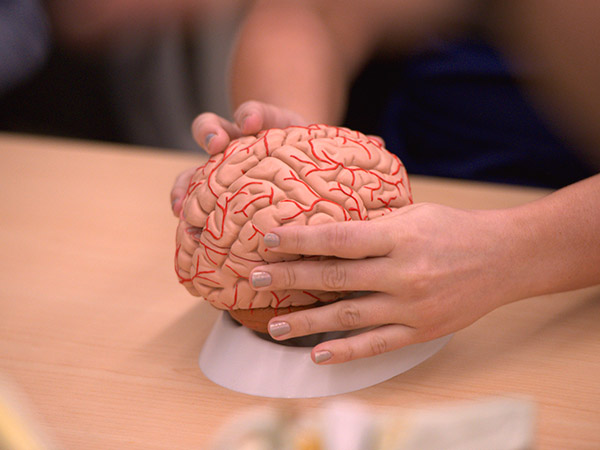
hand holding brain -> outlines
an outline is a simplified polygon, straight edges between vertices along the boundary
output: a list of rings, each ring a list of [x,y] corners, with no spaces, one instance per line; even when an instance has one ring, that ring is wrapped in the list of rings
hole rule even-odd
[[[224,152],[211,156],[207,163],[196,170],[188,186],[177,231],[175,265],[180,282],[193,294],[203,297],[217,308],[227,310],[241,323],[263,332],[270,317],[339,298],[343,293],[305,290],[256,291],[251,288],[248,278],[252,269],[265,263],[295,260],[309,257],[277,253],[265,247],[262,237],[276,226],[321,224],[331,222],[374,219],[412,202],[406,171],[398,158],[384,149],[380,143],[358,132],[342,128],[319,125],[265,130],[256,136],[244,137],[232,142]]]

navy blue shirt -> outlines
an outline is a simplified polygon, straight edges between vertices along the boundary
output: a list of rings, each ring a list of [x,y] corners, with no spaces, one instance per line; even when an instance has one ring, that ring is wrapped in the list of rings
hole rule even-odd
[[[384,110],[380,132],[390,150],[397,154],[411,173],[558,188],[592,175],[592,171],[551,129],[524,94],[508,66],[493,48],[481,41],[466,40],[459,42],[441,44],[434,49],[403,60],[394,88],[389,92]]]

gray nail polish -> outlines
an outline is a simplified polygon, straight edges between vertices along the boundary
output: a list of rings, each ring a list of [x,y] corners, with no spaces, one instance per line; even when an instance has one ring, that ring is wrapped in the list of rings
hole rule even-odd
[[[273,337],[277,337],[282,336],[290,332],[292,330],[291,329],[290,325],[286,322],[276,322],[269,324],[268,328],[269,334]]]
[[[196,240],[200,240],[203,229],[198,227],[191,226],[186,229],[186,231],[187,233],[192,236],[192,238]]]
[[[271,284],[272,280],[271,276],[269,273],[265,272],[254,272],[251,276],[251,282],[254,288],[255,287],[263,287],[268,286]]]
[[[248,116],[249,115],[246,115],[240,118],[240,128],[242,131],[243,132],[245,131],[245,127]]]
[[[280,240],[279,236],[273,233],[268,233],[264,236],[263,240],[266,247],[275,247],[279,245],[280,244]]]
[[[210,133],[206,136],[205,141],[205,148],[208,149],[210,141],[215,137],[215,135],[214,133]]]
[[[326,351],[320,351],[315,354],[315,360],[316,364],[328,361],[332,356],[331,352],[324,350]]]

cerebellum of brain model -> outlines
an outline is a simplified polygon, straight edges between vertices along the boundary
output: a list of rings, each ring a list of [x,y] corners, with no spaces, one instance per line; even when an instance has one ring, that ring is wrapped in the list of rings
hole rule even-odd
[[[400,160],[384,148],[381,143],[358,132],[343,128],[320,125],[265,130],[257,135],[234,140],[224,152],[210,157],[207,163],[197,169],[190,182],[184,201],[176,236],[175,268],[180,282],[194,295],[202,297],[218,309],[228,310],[233,318],[245,326],[264,333],[271,317],[335,300],[348,293],[301,290],[256,291],[251,288],[248,276],[254,267],[267,263],[316,258],[299,255],[279,254],[265,247],[262,237],[274,227],[292,225],[309,225],[356,220],[372,220],[413,202],[406,172]]]

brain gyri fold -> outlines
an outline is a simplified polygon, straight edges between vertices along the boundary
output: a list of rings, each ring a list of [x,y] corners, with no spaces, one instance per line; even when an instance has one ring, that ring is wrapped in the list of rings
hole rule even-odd
[[[355,220],[372,220],[412,202],[409,184],[404,166],[398,158],[389,152],[377,141],[358,132],[343,128],[320,125],[264,130],[256,136],[241,138],[232,142],[224,152],[210,157],[207,163],[196,170],[188,187],[176,236],[175,268],[180,282],[194,295],[203,297],[217,308],[227,310],[249,310],[271,308],[277,313],[286,313],[296,306],[309,305],[319,301],[330,301],[340,297],[341,293],[297,290],[256,292],[250,286],[248,278],[251,270],[258,265],[286,260],[309,259],[300,255],[282,255],[266,248],[261,238],[275,226],[308,225]]]

